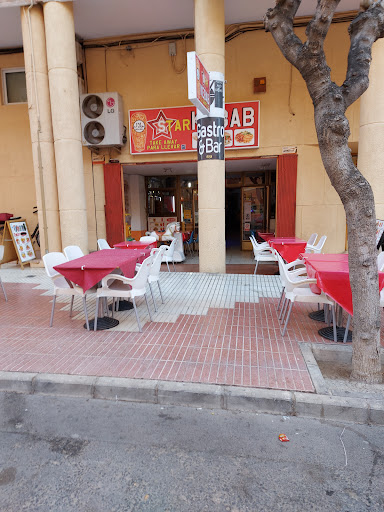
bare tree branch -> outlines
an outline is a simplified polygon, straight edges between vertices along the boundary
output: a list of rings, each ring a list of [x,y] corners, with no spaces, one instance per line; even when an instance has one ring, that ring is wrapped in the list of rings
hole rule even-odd
[[[381,0],[375,2],[366,10],[358,15],[351,23],[349,29],[351,43],[348,58],[348,66],[346,78],[342,86],[343,93],[346,109],[367,90],[369,83],[368,75],[371,62],[372,45],[378,39],[384,37],[384,2]]]
[[[308,37],[307,44],[315,51],[317,46],[320,44],[322,49],[323,43],[333,19],[334,14],[337,7],[341,0],[319,0],[314,16],[311,21],[307,26],[306,31],[307,39]]]
[[[267,32],[270,31],[283,54],[288,61],[296,67],[298,67],[299,55],[303,45],[300,39],[295,34],[293,28],[293,20],[301,3],[301,0],[276,0],[276,7],[268,10],[264,18],[264,24]]]

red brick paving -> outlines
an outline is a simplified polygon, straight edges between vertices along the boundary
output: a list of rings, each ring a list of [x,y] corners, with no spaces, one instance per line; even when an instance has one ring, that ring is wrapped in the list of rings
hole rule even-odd
[[[176,323],[157,322],[145,324],[143,333],[112,331],[87,332],[83,327],[84,320],[69,318],[68,311],[62,311],[57,303],[53,328],[48,327],[51,307],[51,297],[44,295],[31,284],[7,284],[8,303],[0,295],[0,371],[36,372],[121,377],[221,384],[314,392],[314,388],[297,342],[328,343],[316,333],[322,325],[308,318],[308,313],[311,309],[301,305],[295,305],[286,336],[282,337],[276,311],[277,299],[261,299],[259,303],[236,303],[235,309],[210,309],[206,316],[192,315],[180,315]]]

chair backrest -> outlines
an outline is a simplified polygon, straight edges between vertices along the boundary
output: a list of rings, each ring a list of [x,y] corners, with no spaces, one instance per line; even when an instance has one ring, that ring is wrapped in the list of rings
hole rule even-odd
[[[130,284],[132,287],[132,289],[142,289],[146,287],[147,281],[151,268],[152,263],[154,258],[151,254],[150,256],[146,258],[140,266],[138,271],[135,276],[131,281]]]
[[[317,245],[315,247],[314,245],[315,251],[316,252],[321,252],[322,249],[324,245],[327,238],[326,234],[325,236],[324,234],[320,239]]]
[[[140,238],[140,242],[153,243],[157,241],[157,238],[154,236],[143,236],[141,237]]]
[[[53,267],[60,264],[65,263],[68,261],[64,254],[60,252],[53,252],[42,255],[43,260],[46,272],[49,277],[52,278],[60,274],[57,271],[53,269]]]
[[[0,262],[2,261],[4,254],[4,245],[0,245]]]
[[[384,251],[383,251],[378,254],[377,259],[378,270],[380,271],[384,271]],[[1,251],[0,253],[0,261],[1,259]],[[0,248],[1,250],[1,246]]]
[[[71,246],[68,246],[64,248],[64,253],[68,261],[76,259],[85,255],[79,246],[73,246],[75,245]]]
[[[314,245],[316,241],[318,234],[316,233],[312,233],[309,238],[307,242],[307,244],[312,245]]]
[[[159,239],[159,235],[154,231],[153,231],[149,233],[146,232],[146,235],[156,238],[156,241],[160,240]]]
[[[167,254],[168,257],[173,257],[174,252],[176,243],[177,240],[175,238],[171,243],[168,249]]]
[[[111,249],[110,245],[108,243],[105,239],[99,239],[98,238],[97,243],[99,250],[107,249]]]
[[[192,244],[193,242],[194,231],[192,231],[189,239],[187,242],[188,244]]]
[[[156,277],[158,276],[161,268],[162,258],[162,256],[166,249],[166,245],[163,245],[156,249],[152,249],[151,254],[153,257],[153,261],[150,270],[149,274]]]

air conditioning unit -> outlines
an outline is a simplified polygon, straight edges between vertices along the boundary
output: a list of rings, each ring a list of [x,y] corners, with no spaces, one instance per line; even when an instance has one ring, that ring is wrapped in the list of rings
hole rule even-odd
[[[104,147],[107,146],[121,146],[125,143],[123,119],[123,104],[121,96],[116,92],[111,93],[102,93],[84,94],[80,95],[81,126],[82,130],[82,144],[89,147],[96,146]]]

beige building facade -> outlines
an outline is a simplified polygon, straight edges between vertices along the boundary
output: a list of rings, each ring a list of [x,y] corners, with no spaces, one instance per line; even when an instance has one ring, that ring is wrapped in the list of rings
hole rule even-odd
[[[134,236],[148,230],[149,178],[158,176],[176,177],[179,190],[184,176],[198,178],[198,210],[201,271],[225,272],[225,228],[226,190],[229,174],[269,171],[273,177],[275,189],[279,189],[279,157],[289,150],[297,156],[296,194],[293,211],[296,236],[306,239],[314,232],[327,235],[326,252],[344,252],[347,241],[344,209],[325,172],[320,156],[313,119],[313,107],[302,78],[283,57],[270,35],[263,30],[262,22],[252,21],[227,25],[224,0],[212,0],[208,9],[204,0],[193,0],[194,25],[187,29],[109,36],[108,30],[96,38],[86,38],[76,32],[76,10],[71,2],[50,1],[26,6],[21,2],[6,2],[8,9],[18,9],[23,48],[3,48],[0,54],[0,70],[25,69],[27,99],[23,102],[8,102],[3,78],[0,111],[0,156],[2,164],[0,172],[0,212],[8,212],[26,219],[32,231],[39,221],[42,252],[60,250],[66,245],[79,244],[85,252],[97,249],[97,238],[107,238],[106,192],[109,176],[107,163],[120,164],[124,214]],[[192,105],[188,99],[186,52],[196,51],[207,70],[225,73],[225,102],[260,102],[259,147],[233,149],[225,154],[226,160],[197,162],[196,152],[131,154],[128,111]],[[384,50],[382,41],[375,44],[370,88],[361,100],[350,107],[347,113],[351,128],[350,149],[358,160],[360,170],[367,175],[373,187],[377,205],[377,217],[384,218],[382,168],[384,106],[379,98]],[[123,100],[123,124],[127,127],[127,143],[120,147],[82,146],[81,118],[80,92],[91,94],[117,92]],[[345,77],[349,45],[348,28],[351,13],[337,13],[338,22],[331,25],[325,49],[333,80],[340,85]],[[266,78],[265,92],[255,91],[254,80],[260,77]],[[176,196],[175,216],[182,221],[180,203],[184,196],[180,191]],[[272,232],[278,220],[270,218],[266,227]],[[296,30],[299,37],[305,38],[305,28],[299,25]],[[31,212],[37,203],[39,211],[38,218]]]

